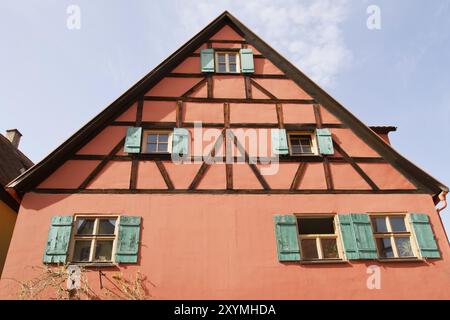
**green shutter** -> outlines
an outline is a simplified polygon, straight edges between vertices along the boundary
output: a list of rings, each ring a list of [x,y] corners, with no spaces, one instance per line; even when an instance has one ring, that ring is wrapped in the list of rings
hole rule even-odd
[[[201,52],[201,72],[214,72],[215,68],[214,63],[214,49],[202,49]]]
[[[271,137],[272,153],[281,155],[288,154],[289,152],[286,130],[284,129],[271,129]]]
[[[121,216],[119,220],[119,229],[116,250],[116,262],[125,263],[137,263],[138,252],[139,248],[140,231],[141,217],[137,216]]]
[[[124,152],[131,153],[138,153],[140,152],[141,144],[142,128],[140,127],[128,127],[127,129],[125,143]]]
[[[366,214],[350,214],[346,215],[338,215],[342,238],[347,259],[351,260],[378,259],[377,251],[369,216]]]
[[[248,49],[246,48],[240,50],[241,63],[241,67],[242,73],[253,73],[254,71],[254,64],[253,53],[252,49]]]
[[[298,240],[298,234],[296,221],[296,217],[293,215],[274,215],[275,233],[277,244],[278,261],[300,261],[300,252]]]
[[[71,235],[73,216],[53,216],[51,221],[51,225],[48,233],[48,237],[43,259],[43,263],[66,263],[69,244]]]
[[[410,214],[410,221],[412,225],[413,229],[422,257],[427,258],[440,258],[440,254],[433,232],[430,224],[428,215],[424,214]]]
[[[318,143],[319,153],[323,155],[333,155],[334,153],[333,143],[331,133],[328,129],[316,129],[316,134]]]
[[[188,155],[189,149],[189,141],[190,141],[189,137],[189,132],[187,129],[183,128],[175,128],[173,132],[172,145],[172,153],[176,155],[184,156]]]

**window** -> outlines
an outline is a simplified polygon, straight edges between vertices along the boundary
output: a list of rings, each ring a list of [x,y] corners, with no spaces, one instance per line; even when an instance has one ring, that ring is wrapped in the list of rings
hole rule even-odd
[[[341,259],[341,250],[336,229],[335,226],[334,217],[297,217],[297,219],[301,256],[303,260],[334,260]]]
[[[171,148],[171,140],[172,136],[171,132],[167,131],[147,131],[144,133],[143,146],[144,153],[169,153]]]
[[[290,154],[295,156],[302,155],[312,155],[317,154],[316,150],[317,150],[316,146],[315,135],[311,133],[294,133],[288,133],[289,139],[289,144]]]
[[[378,254],[380,258],[409,258],[416,257],[412,244],[410,231],[408,225],[405,221],[406,215],[377,215],[371,217],[372,226],[377,246]]]
[[[101,262],[110,262],[114,261],[114,251],[117,232],[117,226],[118,216],[111,217],[105,216],[98,217],[88,216],[75,216],[73,236],[71,261],[80,263]]]
[[[240,72],[239,60],[239,56],[238,52],[217,52],[216,55],[216,72],[223,73],[236,73]]]

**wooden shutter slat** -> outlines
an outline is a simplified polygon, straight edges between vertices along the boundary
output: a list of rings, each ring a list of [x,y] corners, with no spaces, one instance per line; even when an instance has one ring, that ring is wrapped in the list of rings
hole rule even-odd
[[[124,152],[129,153],[138,153],[140,152],[141,144],[142,132],[142,128],[140,127],[128,127],[127,129],[125,143]]]
[[[72,228],[73,216],[54,216],[51,221],[51,225],[48,234],[47,242],[44,254],[43,261],[45,263],[67,263],[67,256],[71,234]]]
[[[290,153],[289,152],[289,151],[287,139],[287,134],[285,129],[276,128],[273,129],[271,129],[271,137],[272,153],[275,154],[281,155]]]
[[[140,233],[141,217],[137,216],[121,216],[119,220],[119,229],[117,242],[116,249],[116,262],[123,263],[137,263],[137,260],[139,248]]]
[[[298,240],[298,233],[296,221],[296,217],[293,215],[275,215],[274,218],[275,230],[275,234],[277,245],[277,252],[279,261],[299,261],[301,257],[300,252]]]
[[[190,135],[188,130],[184,128],[174,128],[172,140],[172,153],[176,155],[183,156],[184,156],[188,155],[189,149],[189,140]]]
[[[377,250],[369,216],[366,214],[340,214],[338,216],[344,248],[346,253],[347,259],[354,260],[377,259],[378,257]]]
[[[422,257],[427,258],[441,258],[437,243],[429,221],[429,216],[426,214],[417,213],[413,213],[409,215],[411,224],[415,235],[420,252]]]
[[[209,49],[202,49],[200,54],[201,58],[201,72],[205,72],[210,73],[215,71],[214,60],[214,49],[207,48]]]
[[[241,64],[241,69],[242,73],[253,73],[254,71],[254,62],[253,53],[252,49],[246,48],[244,48],[240,50]]]
[[[328,129],[316,129],[316,133],[319,151],[320,154],[325,155],[332,155],[334,154],[334,150],[332,138],[331,133]]]

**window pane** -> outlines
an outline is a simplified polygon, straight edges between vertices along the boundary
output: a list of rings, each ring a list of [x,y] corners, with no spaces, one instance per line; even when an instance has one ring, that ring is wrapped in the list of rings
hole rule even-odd
[[[77,229],[76,233],[79,235],[89,235],[93,234],[95,219],[89,219],[79,218],[81,219],[77,219]]]
[[[158,141],[161,142],[167,143],[168,141],[168,134],[160,134],[159,137]]]
[[[95,256],[94,260],[99,261],[111,261],[113,245],[113,241],[111,240],[102,240],[96,242],[95,251]]]
[[[99,225],[98,234],[103,235],[110,235],[114,234],[116,222],[116,219],[100,219],[99,221]]]
[[[339,258],[338,252],[336,239],[320,239],[324,259],[335,259]]]
[[[303,146],[302,149],[302,153],[312,153],[312,149],[311,146],[307,145],[305,146]]]
[[[148,144],[147,147],[147,152],[156,152],[157,145],[155,144]]]
[[[302,239],[301,242],[302,258],[305,259],[318,259],[318,254],[316,242],[316,239]]]
[[[298,222],[299,234],[335,234],[334,227],[333,218],[298,218]]]
[[[225,54],[218,54],[218,62],[221,63],[225,63]]]
[[[234,63],[235,65],[236,61],[236,54],[229,54],[229,63]]]
[[[218,67],[218,72],[226,72],[226,65],[224,64],[219,64]]]
[[[229,67],[229,71],[232,72],[237,72],[236,64],[230,64]]]
[[[413,257],[414,255],[411,246],[409,237],[395,237],[395,242],[397,249],[399,257]]]
[[[390,258],[394,257],[394,256],[391,244],[391,239],[389,238],[377,238],[376,240],[380,256],[380,257],[385,258]]]
[[[375,217],[377,218],[372,218],[372,221],[374,229],[375,229],[374,232],[383,233],[388,232],[386,222],[386,218],[384,217]]]
[[[73,261],[80,262],[90,261],[89,260],[91,245],[91,241],[89,240],[77,240],[75,242],[73,258]]]
[[[392,232],[407,232],[404,220],[404,217],[389,217],[392,230]]]
[[[302,152],[302,150],[300,146],[298,145],[291,145],[292,149],[292,153],[294,154],[298,154]]]
[[[156,143],[157,141],[157,134],[149,134],[147,137],[147,142],[152,143]]]
[[[158,152],[167,152],[168,148],[168,144],[166,143],[161,143],[159,144],[158,145]]]

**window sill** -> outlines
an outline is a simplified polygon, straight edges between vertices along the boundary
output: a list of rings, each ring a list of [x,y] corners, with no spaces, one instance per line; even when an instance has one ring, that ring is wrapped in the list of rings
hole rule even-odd
[[[423,259],[415,258],[379,258],[378,261],[381,262],[394,262],[398,263],[403,262],[424,262],[424,260]]]
[[[300,260],[300,264],[346,264],[350,263],[346,260],[337,259],[335,260]]]
[[[95,262],[85,263],[81,263],[71,262],[73,263],[69,263],[69,266],[77,266],[85,268],[99,268],[97,267],[105,268],[109,268],[118,267],[118,263],[110,262]]]

